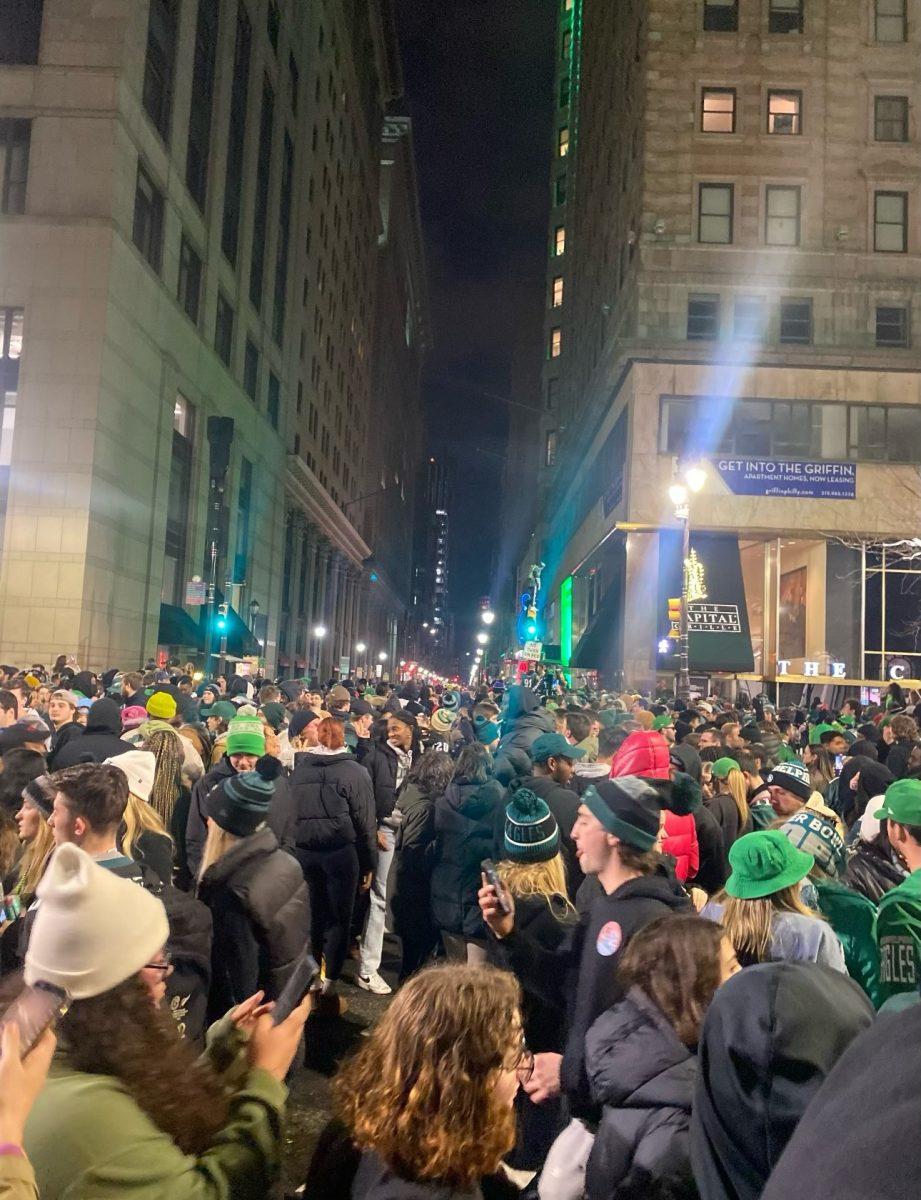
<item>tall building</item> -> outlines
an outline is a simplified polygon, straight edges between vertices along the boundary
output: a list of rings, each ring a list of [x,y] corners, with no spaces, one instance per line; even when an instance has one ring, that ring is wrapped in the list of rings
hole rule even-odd
[[[0,656],[14,662],[69,651],[90,667],[134,664],[155,651],[202,655],[206,619],[202,606],[189,603],[213,577],[217,599],[229,603],[228,651],[262,653],[270,669],[333,668],[358,639],[382,638],[400,614],[371,599],[368,561],[382,556],[382,529],[371,535],[369,500],[382,455],[373,438],[371,389],[377,320],[383,113],[401,89],[388,0],[114,0],[102,9],[88,0],[21,0],[0,8],[0,129],[4,148],[0,227],[0,286],[5,386],[0,470],[4,507],[0,561]]]
[[[416,660],[442,664],[450,662],[453,652],[453,619],[449,609],[450,548],[450,517],[453,497],[452,462],[444,458],[430,457],[420,470],[417,497],[412,599],[413,619],[413,637],[410,652]]]
[[[682,593],[681,518],[669,493],[691,464],[703,466],[703,488],[689,497],[691,669],[728,687],[734,678],[798,695],[804,684],[871,688],[893,677],[921,678],[916,551],[911,545],[921,510],[921,429],[919,132],[914,114],[921,84],[921,25],[907,0],[627,0],[561,0],[545,351],[543,432],[546,493],[538,539],[544,570],[546,640],[559,641],[572,666],[638,685],[674,677],[676,653],[668,602]]]

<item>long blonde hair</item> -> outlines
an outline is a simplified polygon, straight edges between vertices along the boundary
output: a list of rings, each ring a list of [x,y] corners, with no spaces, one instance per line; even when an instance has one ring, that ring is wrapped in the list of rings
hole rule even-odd
[[[526,863],[504,860],[497,864],[497,871],[514,898],[523,898],[536,896],[545,898],[554,916],[564,921],[568,913],[576,911],[568,898],[564,862],[558,852],[555,857],[547,861],[532,863]]]
[[[43,816],[36,835],[26,846],[20,861],[19,878],[13,891],[25,900],[31,900],[43,875],[50,855],[54,848],[53,832],[47,821]]]
[[[773,936],[773,918],[778,913],[792,913],[823,920],[821,915],[807,906],[801,898],[799,882],[766,897],[753,899],[740,899],[723,893],[719,901],[723,905],[721,923],[738,955],[760,962],[768,960]]]
[[[209,868],[217,862],[235,845],[241,840],[238,836],[228,832],[216,823],[213,819],[209,819],[207,836],[198,875],[198,881],[200,882]]]
[[[127,803],[123,818],[126,830],[121,840],[122,848],[128,857],[133,857],[137,842],[143,832],[147,831],[171,837],[160,817],[148,803],[129,792]]]
[[[720,791],[731,795],[735,802],[739,815],[742,829],[748,824],[750,817],[750,811],[747,799],[747,790],[743,773],[740,768],[730,770],[727,776],[717,780]]]

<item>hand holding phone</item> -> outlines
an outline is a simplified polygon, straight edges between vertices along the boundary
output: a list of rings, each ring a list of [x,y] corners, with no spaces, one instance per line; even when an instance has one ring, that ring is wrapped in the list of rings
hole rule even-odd
[[[498,875],[494,862],[485,859],[481,865],[483,885],[478,894],[478,901],[484,921],[496,937],[500,939],[509,935],[514,930],[514,903],[510,894]]]
[[[271,1014],[273,1024],[278,1025],[285,1021],[288,1017],[302,1002],[320,975],[320,968],[312,956],[306,950],[297,961],[287,982],[276,1002]]]
[[[498,874],[494,861],[488,858],[481,861],[481,870],[487,881],[495,890],[499,905],[504,914],[509,915],[512,911],[511,903],[507,891]]]
[[[18,1032],[19,1055],[24,1058],[36,1044],[46,1030],[52,1029],[70,1007],[70,998],[66,992],[41,981],[32,986],[25,986],[0,1019],[0,1030],[10,1025],[16,1025]]]

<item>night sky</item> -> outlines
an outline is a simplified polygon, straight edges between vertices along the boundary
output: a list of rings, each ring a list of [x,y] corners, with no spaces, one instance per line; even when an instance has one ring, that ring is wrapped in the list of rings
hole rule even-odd
[[[429,282],[433,340],[425,388],[430,453],[451,455],[455,463],[455,500],[451,514],[451,599],[460,657],[469,646],[478,599],[496,589],[492,575],[500,534],[501,478],[507,446],[508,405],[487,395],[510,396],[516,355],[540,354],[549,189],[556,0],[396,0],[408,105],[413,121]]]

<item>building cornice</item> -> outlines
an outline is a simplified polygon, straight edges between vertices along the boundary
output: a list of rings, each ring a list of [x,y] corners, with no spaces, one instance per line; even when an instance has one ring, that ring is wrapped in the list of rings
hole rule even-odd
[[[358,568],[371,556],[371,549],[304,461],[298,455],[288,455],[286,464],[285,483],[287,495],[303,510],[306,517]]]

